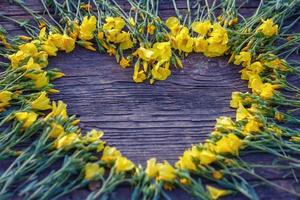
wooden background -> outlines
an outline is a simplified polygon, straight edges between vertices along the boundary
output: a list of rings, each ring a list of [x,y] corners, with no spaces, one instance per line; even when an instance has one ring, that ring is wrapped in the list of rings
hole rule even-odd
[[[228,107],[232,91],[247,91],[246,84],[240,78],[239,72],[240,68],[227,63],[228,58],[218,58],[210,59],[198,54],[189,56],[184,62],[184,70],[173,71],[171,76],[166,81],[156,82],[153,86],[147,83],[139,84],[133,84],[132,77],[133,69],[121,69],[116,63],[114,58],[77,47],[73,53],[69,54],[61,53],[56,57],[50,59],[49,67],[59,67],[66,74],[65,78],[55,81],[56,88],[62,92],[53,98],[64,100],[68,105],[69,114],[77,114],[81,121],[81,127],[84,131],[93,128],[98,128],[105,132],[104,138],[109,144],[117,147],[122,153],[135,162],[144,165],[147,159],[154,157],[161,161],[165,159],[172,163],[176,161],[183,151],[190,146],[204,140],[213,129],[215,118],[224,115],[234,117],[234,111]],[[19,6],[11,5],[6,0],[0,0],[0,11],[17,19],[30,18]],[[262,199],[296,199],[280,191],[263,186],[257,188]],[[282,179],[282,174],[276,171],[265,171],[265,175],[273,181],[286,187],[296,186],[300,190],[299,183],[294,182],[290,177]],[[166,0],[161,3],[161,14],[163,18],[173,14],[171,0]],[[18,34],[22,33],[20,28],[8,21],[0,19],[0,23],[12,34]],[[253,12],[259,1],[255,0],[243,6],[239,11],[246,15]],[[40,13],[44,12],[39,0],[24,0],[28,5]],[[116,194],[117,199],[129,199],[129,188],[123,187]],[[88,191],[83,190],[75,192],[64,199],[82,199]],[[182,192],[176,191],[169,194],[176,200],[191,199]],[[183,10],[186,8],[185,1],[180,0],[177,7]],[[244,199],[238,195],[233,199]],[[0,163],[0,170],[5,165]],[[262,161],[265,157],[258,155]],[[120,3],[126,5],[124,0]],[[253,182],[257,181],[250,177]]]

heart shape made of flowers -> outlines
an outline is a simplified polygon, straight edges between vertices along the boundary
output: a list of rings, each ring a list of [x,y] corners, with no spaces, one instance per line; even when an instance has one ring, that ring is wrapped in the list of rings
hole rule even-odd
[[[128,182],[136,187],[132,198],[137,200],[141,197],[155,199],[157,194],[167,195],[161,189],[172,189],[175,184],[200,199],[215,199],[237,191],[250,198],[258,198],[251,184],[244,180],[240,174],[236,173],[236,169],[252,175],[277,188],[296,196],[300,196],[297,192],[289,190],[271,182],[256,174],[248,163],[240,158],[239,154],[257,151],[274,155],[286,161],[298,163],[298,158],[292,157],[290,153],[298,153],[299,133],[293,129],[281,126],[280,122],[299,123],[297,116],[279,109],[284,106],[299,107],[297,94],[300,90],[285,79],[287,75],[293,73],[297,74],[298,70],[285,60],[274,54],[273,45],[278,33],[279,26],[274,21],[282,20],[281,17],[294,12],[297,4],[292,2],[281,11],[267,5],[266,9],[273,8],[272,12],[279,12],[278,17],[262,20],[254,18],[254,22],[237,24],[237,19],[226,12],[217,21],[210,18],[191,21],[182,20],[172,16],[164,22],[157,15],[148,25],[136,18],[126,18],[119,8],[106,3],[102,4],[103,8],[97,7],[98,15],[101,9],[117,12],[108,14],[104,19],[91,13],[90,4],[77,5],[84,10],[85,15],[80,22],[69,18],[64,29],[57,21],[54,28],[47,20],[41,21],[39,34],[33,38],[20,36],[15,47],[1,37],[2,42],[9,53],[7,57],[10,61],[2,75],[2,89],[0,94],[1,110],[4,114],[1,124],[9,124],[0,141],[4,148],[0,155],[2,159],[13,156],[18,157],[0,177],[0,195],[9,194],[15,191],[29,199],[58,197],[77,188],[99,181],[102,185],[89,194],[88,199],[96,199],[111,193],[118,184]],[[230,106],[236,109],[235,121],[228,117],[218,117],[214,130],[205,142],[195,145],[185,151],[173,167],[169,162],[157,163],[156,158],[148,159],[146,169],[135,164],[114,147],[108,145],[102,138],[103,132],[94,128],[83,135],[78,125],[79,121],[75,116],[68,116],[67,105],[61,101],[50,102],[48,95],[58,92],[50,82],[65,75],[58,69],[46,69],[49,56],[56,56],[59,51],[72,52],[76,44],[95,52],[94,41],[99,50],[114,56],[121,67],[126,68],[134,63],[132,81],[139,83],[149,80],[150,84],[167,79],[171,74],[170,65],[182,68],[181,58],[193,52],[200,53],[208,57],[218,57],[226,54],[230,55],[229,61],[237,65],[242,65],[241,78],[247,81],[251,93],[233,92]],[[64,162],[59,170],[39,181],[35,177],[60,158],[64,158]],[[217,183],[226,189],[217,188],[208,184],[206,189],[191,176],[192,173]],[[16,145],[37,137],[29,147],[20,151],[15,149]],[[137,5],[133,8],[141,8],[141,19],[150,14]],[[22,180],[29,186],[16,186],[16,181]],[[277,89],[293,92],[287,96]],[[26,30],[31,30],[33,26],[25,24]],[[298,37],[287,39],[297,43]],[[144,40],[149,36],[153,42]],[[255,16],[264,12],[259,10]],[[292,165],[293,171],[298,165]],[[127,55],[126,51],[134,50]],[[66,175],[66,180],[60,179]],[[26,178],[30,173],[30,179]]]
[[[184,149],[205,139],[207,133],[212,131],[216,116],[227,114],[233,115],[233,110],[228,108],[229,100],[223,100],[235,90],[246,91],[244,84],[239,79],[238,68],[229,65],[225,59],[209,59],[200,55],[190,55],[188,62],[183,62],[185,69],[175,71],[167,81],[157,83],[153,85],[145,84],[132,84],[130,77],[132,70],[123,70],[117,65],[113,65],[113,58],[93,52],[88,52],[80,47],[70,54],[60,53],[57,57],[51,58],[49,67],[60,66],[62,71],[66,73],[66,77],[53,82],[60,91],[54,99],[61,99],[68,104],[69,113],[74,113],[81,121],[80,126],[83,132],[95,128],[105,132],[103,139],[111,145],[115,146],[129,158],[138,163],[145,163],[149,158],[154,157],[174,163]]]

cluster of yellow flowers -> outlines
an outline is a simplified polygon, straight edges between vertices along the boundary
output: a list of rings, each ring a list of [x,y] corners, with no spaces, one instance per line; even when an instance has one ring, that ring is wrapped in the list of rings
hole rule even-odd
[[[236,122],[244,120],[245,122],[243,131],[241,129],[242,136],[237,136],[234,132],[238,129],[230,117],[221,117],[217,119],[214,132],[212,132],[212,136],[218,139],[213,141],[208,140],[203,144],[199,146],[194,146],[190,149],[186,150],[183,155],[175,165],[179,168],[194,171],[200,168],[212,164],[223,157],[218,155],[224,155],[228,154],[233,155],[238,155],[239,150],[243,147],[243,141],[240,137],[246,136],[252,133],[261,131],[260,128],[264,126],[255,115],[258,111],[258,106],[254,100],[248,97],[244,100],[241,98],[242,94],[238,92],[232,92],[232,99],[230,104],[232,108],[236,108]],[[285,72],[289,69],[285,66],[287,62],[272,55],[268,55],[269,59],[263,59],[253,62],[251,52],[243,51],[236,55],[233,54],[234,60],[234,64],[243,66],[245,68],[241,70],[241,79],[249,81],[248,87],[252,89],[253,93],[258,95],[264,99],[270,99],[274,94],[275,90],[281,86],[270,83],[263,83],[261,76],[262,72],[269,70],[280,70]],[[276,29],[277,25],[273,25],[272,20],[266,20],[257,30],[262,31],[265,35],[270,36],[277,33]],[[194,22],[192,26],[193,30],[200,34],[205,35],[212,25],[208,22]],[[273,28],[272,34],[265,33],[264,30],[270,23]],[[173,32],[176,32],[178,24],[172,28]],[[243,103],[251,106],[247,110],[244,106]],[[275,118],[282,118],[282,114],[280,117]],[[226,42],[228,39],[226,35]],[[281,130],[278,128],[277,132]],[[219,30],[218,32],[223,32]]]
[[[263,33],[266,37],[270,37],[278,34],[278,25],[274,23],[272,19],[268,19],[266,20],[262,20],[263,23],[257,28],[257,32],[259,32]]]
[[[226,29],[217,22],[213,24],[209,21],[196,21],[192,23],[191,27],[193,32],[194,32],[198,35],[195,37],[190,36],[190,32],[188,27],[181,25],[179,20],[175,17],[171,17],[167,19],[166,24],[170,31],[169,37],[172,44],[172,47],[179,50],[179,52],[188,53],[195,52],[199,53],[199,52],[203,53],[206,57],[213,57],[222,56],[228,49],[228,35]]]
[[[166,80],[171,74],[170,65],[183,67],[179,57],[172,53],[172,49],[177,49],[181,53],[187,54],[193,52],[199,53],[200,52],[209,57],[214,57],[223,55],[228,49],[228,35],[226,29],[218,23],[211,24],[211,21],[195,22],[192,25],[192,31],[198,35],[191,38],[189,28],[181,25],[179,20],[175,17],[171,17],[166,20],[165,25],[171,31],[165,36],[165,41],[152,44],[140,44],[140,47],[131,55],[125,56],[123,51],[131,49],[135,46],[137,39],[134,38],[129,31],[124,31],[126,23],[121,17],[106,17],[103,26],[97,28],[97,20],[95,16],[85,16],[80,26],[77,21],[68,23],[68,35],[61,35],[57,34],[51,35],[44,45],[45,50],[50,55],[55,55],[56,49],[51,46],[55,41],[64,40],[60,45],[65,45],[58,48],[67,52],[73,51],[74,44],[75,40],[80,45],[92,51],[96,51],[91,40],[96,39],[99,49],[104,48],[108,54],[115,57],[122,68],[130,67],[134,57],[137,58],[134,65],[134,70],[133,79],[137,84],[150,78],[150,84],[157,80]],[[147,27],[148,33],[153,33],[155,26],[151,24]],[[132,18],[128,20],[129,22],[129,27],[135,27],[136,23]],[[40,36],[41,40],[44,36]]]
[[[188,27],[181,25],[179,20],[175,17],[171,17],[167,19],[165,24],[171,32],[167,34],[168,41],[164,42],[157,42],[150,48],[146,48],[142,46],[133,53],[138,59],[134,67],[134,71],[133,80],[138,83],[142,82],[150,76],[150,83],[152,83],[156,80],[165,80],[171,74],[170,65],[172,63],[176,66],[183,67],[182,63],[178,57],[174,56],[175,63],[172,60],[172,49],[178,50],[180,54],[182,53],[187,54],[193,52],[199,53],[200,52],[209,57],[214,57],[223,55],[228,49],[227,42],[228,44],[228,35],[226,29],[222,27],[219,23],[212,24],[208,21],[200,22],[194,22],[192,25],[192,30],[198,35],[195,37],[191,37],[189,31]],[[125,68],[125,63],[129,63],[121,60],[120,64]]]
[[[135,65],[134,70],[133,80],[138,83],[138,82],[142,82],[147,78],[146,73],[150,67],[151,71],[151,83],[155,80],[165,80],[171,73],[170,68],[169,70],[170,64],[170,62],[172,54],[171,46],[170,42],[161,42],[159,43],[155,43],[152,48],[147,49],[143,47],[138,48],[133,54],[133,55],[138,57],[138,60]],[[143,69],[140,69],[140,65],[142,65]]]
[[[200,170],[204,167],[211,165],[219,160],[220,161],[224,160],[224,156],[229,155],[233,156],[238,155],[239,151],[243,146],[243,140],[233,133],[235,128],[233,122],[230,118],[226,117],[220,117],[217,121],[214,132],[212,132],[212,136],[216,137],[215,141],[211,140],[207,140],[205,143],[198,146],[194,146],[190,149],[186,150],[180,158],[176,165],[177,168],[187,170],[194,172]]]
[[[43,69],[48,65],[48,56],[56,56],[58,51],[64,51],[68,53],[74,50],[77,37],[85,42],[94,38],[94,33],[96,25],[95,17],[85,17],[80,27],[74,27],[78,32],[78,34],[73,31],[69,36],[65,34],[51,33],[47,34],[46,27],[42,28],[38,38],[27,43],[20,45],[17,52],[9,56],[11,63],[12,70],[23,73],[21,76],[25,78],[23,81],[31,80],[34,84],[28,83],[32,90],[39,90],[40,92],[32,94],[26,101],[25,108],[14,113],[14,119],[21,124],[24,131],[31,129],[38,123],[44,123],[51,128],[47,135],[50,141],[53,141],[52,150],[61,150],[68,151],[74,148],[95,150],[97,152],[104,151],[101,160],[108,165],[114,164],[116,174],[132,170],[135,166],[131,161],[121,155],[121,153],[114,148],[108,146],[104,148],[105,143],[101,139],[104,133],[93,129],[82,136],[80,129],[77,126],[79,120],[69,116],[67,112],[67,105],[61,101],[51,103],[47,93],[55,93],[60,91],[53,89],[49,81],[65,76],[63,73],[56,71],[47,71]],[[123,20],[116,20],[112,18],[107,18],[107,22],[104,26],[105,34],[112,41],[116,41],[111,37],[118,37],[121,48],[127,48],[133,44],[127,44],[130,39],[130,34],[121,31],[124,25]],[[104,174],[104,168],[96,163],[86,163],[84,170],[85,172],[85,179],[90,181],[96,179]],[[18,98],[18,91],[13,92],[6,90],[0,92],[0,107],[2,112],[11,105],[11,101]],[[48,115],[41,114],[42,111],[47,111]],[[28,85],[23,86],[28,90]],[[23,88],[16,88],[21,91]],[[72,128],[68,127],[70,123]]]
[[[101,156],[101,161],[102,161],[109,166],[113,166],[114,172],[117,174],[124,173],[133,170],[135,166],[132,161],[121,155],[120,151],[119,151],[114,147],[106,146],[103,151],[102,158]],[[94,180],[99,180],[99,178],[103,176],[105,169],[99,165],[99,163],[95,162],[97,163],[87,163],[84,170],[85,172],[85,179],[89,181]]]
[[[106,17],[105,22],[102,27],[97,27],[97,20],[95,16],[85,16],[80,26],[77,21],[73,22],[69,22],[69,34],[74,40],[78,40],[78,44],[92,51],[96,51],[97,50],[93,47],[93,43],[89,41],[95,38],[101,47],[105,48],[108,54],[112,56],[112,55],[116,55],[118,51],[123,51],[132,48],[134,45],[129,32],[123,30],[126,24],[124,20],[120,17]],[[122,56],[121,62],[121,66],[125,67],[129,65],[129,61],[126,62],[126,59]]]
[[[274,95],[275,91],[281,87],[280,83],[282,78],[278,76],[274,77],[275,73],[271,73],[274,74],[271,78],[272,82],[266,82],[269,80],[263,76],[263,72],[270,71],[281,71],[284,73],[288,71],[287,63],[286,61],[275,56],[276,55],[269,54],[267,59],[263,58],[259,59],[260,60],[253,61],[251,53],[247,51],[243,51],[234,57],[234,64],[238,65],[243,64],[241,65],[245,68],[241,70],[241,80],[248,80],[248,88],[253,90],[251,91],[264,99],[270,99]],[[264,79],[267,81],[264,83]]]
[[[0,112],[3,112],[7,106],[8,107],[10,105],[10,101],[11,101],[13,97],[13,93],[9,91],[8,91],[4,90],[6,91],[1,91],[0,94]]]

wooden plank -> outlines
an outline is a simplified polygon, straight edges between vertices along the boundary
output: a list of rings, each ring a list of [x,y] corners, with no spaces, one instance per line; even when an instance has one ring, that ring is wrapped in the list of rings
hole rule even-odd
[[[10,16],[25,15],[27,15],[27,13],[15,3],[9,3],[9,1],[2,1],[0,5],[0,11]],[[248,8],[256,8],[260,1],[258,0],[237,0],[236,3],[237,7]],[[27,6],[31,7],[30,8],[38,13],[43,13],[44,9],[44,8],[39,0],[26,0],[25,2]],[[160,0],[159,6],[160,10],[173,10],[174,8],[172,1],[173,0]],[[177,8],[182,10],[187,8],[186,0],[176,0],[176,6]],[[127,0],[117,0],[117,1],[122,7],[123,8],[127,10],[131,8]],[[192,6],[193,5],[198,1],[196,0],[190,0]],[[214,0],[207,0],[208,4],[211,5]],[[205,5],[205,1],[203,0],[201,1],[202,5]]]
[[[184,61],[185,69],[174,71],[172,75],[167,81],[157,82],[153,85],[146,84],[134,84],[131,79],[132,69],[122,70],[115,62],[114,58],[93,52],[89,52],[81,48],[77,48],[73,53],[67,55],[63,53],[56,57],[50,59],[50,67],[59,67],[66,73],[66,77],[54,82],[62,93],[52,97],[56,99],[61,99],[69,104],[69,114],[77,114],[81,120],[81,128],[85,131],[95,127],[105,131],[104,139],[121,150],[123,154],[136,162],[144,164],[149,157],[156,157],[160,160],[166,159],[172,162],[176,161],[178,156],[187,148],[194,144],[204,140],[209,132],[213,130],[216,117],[223,115],[234,117],[234,110],[229,108],[230,95],[232,91],[246,91],[246,84],[240,80],[238,72],[240,68],[226,63],[227,58],[208,59],[200,55],[192,55]],[[261,199],[295,199],[287,194],[269,187],[259,187],[259,192]],[[295,182],[289,177],[281,181],[282,173],[274,170],[269,170],[263,173],[275,182],[290,188]],[[0,10],[12,16],[24,18],[29,18],[18,6],[11,6],[4,2],[0,2]],[[85,188],[71,194],[62,199],[77,199],[84,198],[88,192]],[[130,191],[129,187],[123,187],[114,194],[120,199],[128,199]],[[163,16],[171,15],[173,11],[169,1],[162,1]],[[192,199],[181,191],[177,190],[169,194],[174,199]],[[19,34],[21,30],[10,23],[0,21],[1,24],[7,26],[10,33]],[[32,8],[42,13],[42,6],[35,0],[25,1]],[[254,10],[250,8],[259,1],[250,1],[250,6],[241,10],[246,14]],[[177,1],[179,8],[184,9],[184,1]],[[228,199],[245,199],[239,196],[226,198]],[[267,161],[268,157],[260,156],[262,161]],[[5,167],[1,163],[0,172]],[[294,81],[300,82],[297,76]],[[255,181],[254,177],[249,179]]]
[[[227,64],[225,59],[209,59],[199,55],[194,55],[184,62],[185,69],[175,71],[168,81],[157,82],[153,85],[146,84],[133,84],[131,79],[132,69],[123,70],[115,63],[114,59],[105,55],[100,55],[78,48],[75,52],[69,55],[62,54],[50,60],[50,66],[58,66],[66,73],[66,77],[55,82],[57,89],[61,90],[61,95],[55,95],[56,99],[62,99],[67,102],[70,108],[70,113],[75,113],[79,115],[82,122],[82,128],[85,130],[95,127],[106,131],[105,138],[110,144],[115,145],[126,155],[135,161],[144,163],[147,158],[154,156],[160,159],[176,160],[183,150],[192,144],[203,140],[212,129],[215,122],[215,118],[222,115],[233,115],[233,110],[228,108],[231,92],[237,90],[242,91],[246,90],[245,84],[240,80],[238,72],[239,68]]]

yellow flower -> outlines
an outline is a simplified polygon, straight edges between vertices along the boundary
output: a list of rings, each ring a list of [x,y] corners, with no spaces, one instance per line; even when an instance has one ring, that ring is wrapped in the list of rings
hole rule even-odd
[[[37,52],[38,54],[38,50],[36,46],[33,42],[29,43],[26,43],[22,45],[19,46],[19,49],[27,55],[30,56],[34,56]]]
[[[33,112],[19,112],[15,113],[15,116],[18,121],[23,123],[23,128],[27,129],[28,128],[37,120],[38,114],[37,114]]]
[[[56,139],[57,138],[64,134],[65,132],[64,133],[64,128],[59,124],[52,122],[50,126],[51,126],[52,129],[51,130],[49,133],[49,137],[52,138]]]
[[[57,55],[56,51],[57,53],[58,49],[52,41],[51,43],[51,38],[47,40],[48,41],[43,42],[42,47],[43,51],[44,51],[50,56],[55,56]]]
[[[171,71],[167,68],[161,67],[154,67],[151,71],[152,77],[153,79],[158,80],[165,80],[171,75]]]
[[[80,26],[78,25],[78,21],[76,20],[74,21],[69,21],[69,23],[68,21],[70,30],[69,33],[70,37],[74,39],[75,40],[77,40],[77,38],[79,35],[80,30]]]
[[[244,68],[238,72],[242,73],[241,74],[241,79],[244,80],[249,80],[250,77],[255,74],[255,73],[248,69],[248,67]]]
[[[27,76],[25,77],[32,79],[34,81],[35,85],[36,88],[39,89],[45,87],[49,85],[49,79],[47,75],[47,72],[43,72],[36,74],[32,73],[24,75]]]
[[[122,34],[119,29],[111,29],[113,30],[108,30],[106,33],[107,42],[108,41],[114,43],[118,43],[122,42],[122,41],[125,36],[125,34]],[[124,33],[126,33],[125,31]]]
[[[248,135],[252,133],[255,133],[260,131],[260,127],[263,125],[258,121],[256,120],[258,119],[252,118],[251,117],[245,126],[243,132],[244,135]]]
[[[238,108],[239,106],[239,104],[242,100],[241,93],[239,92],[232,92],[231,98],[230,105],[232,108]]]
[[[170,42],[158,42],[154,44],[152,50],[153,50],[155,55],[153,57],[161,64],[165,62],[169,62],[171,58],[172,54],[171,46]]]
[[[116,49],[112,46],[111,46],[107,49],[107,53],[111,56],[116,55]]]
[[[231,130],[235,129],[235,125],[231,118],[230,117],[222,116],[220,117],[219,117],[216,119],[215,130]]]
[[[62,137],[57,139],[54,145],[56,149],[64,149],[69,147],[73,144],[79,141],[79,135],[75,133],[70,133],[66,135],[65,135]]]
[[[235,135],[231,133],[228,133],[230,134],[224,136],[219,140],[216,143],[215,149],[216,153],[229,153],[235,155],[237,155],[239,150],[243,143],[244,142]]]
[[[9,91],[1,91],[0,94],[0,112],[4,110],[4,109],[10,105],[10,100],[11,102],[13,93]]]
[[[133,161],[131,161],[126,158],[122,156],[119,156],[116,160],[115,165],[116,173],[120,173],[132,170],[134,168],[134,164],[131,162]]]
[[[133,47],[133,43],[131,39],[130,34],[127,32],[122,32],[123,36],[122,41],[121,39],[120,47],[122,50],[126,50],[131,48]]]
[[[292,136],[290,140],[290,141],[299,143],[300,141],[300,137],[298,136]]]
[[[8,42],[7,43],[7,39],[2,33],[0,36],[0,42],[5,48],[9,49],[13,49],[11,44]],[[18,37],[21,39],[21,36]],[[25,35],[24,37],[26,37]]]
[[[65,33],[64,35],[58,34],[50,34],[48,38],[57,48],[66,52],[67,53],[68,53],[74,50],[75,46],[75,40],[67,35]]]
[[[282,122],[283,122],[285,117],[284,118],[284,114],[280,112],[276,112],[274,117],[277,121]]]
[[[128,20],[128,21],[131,26],[135,26],[136,24],[134,18],[130,17]]]
[[[88,132],[87,133],[84,137],[84,140],[90,143],[98,141],[104,134],[103,131],[99,131],[94,129]]]
[[[52,88],[51,88],[47,90],[48,94],[56,94],[60,93],[60,91]]]
[[[116,34],[112,41],[111,42],[117,43],[121,43],[127,41],[125,40],[130,40],[130,34],[129,32],[125,32],[125,31],[120,32],[116,29],[113,29],[114,32],[115,30],[118,31],[114,34]],[[108,38],[109,40],[109,37]]]
[[[46,24],[44,20],[39,20],[38,24],[39,22],[39,28],[41,29],[47,26],[46,25]]]
[[[44,92],[41,92],[38,98],[31,102],[31,107],[32,109],[41,110],[47,110],[51,108],[50,101],[50,100],[47,96],[46,97],[47,93],[43,91]]]
[[[204,53],[205,56],[210,57],[214,57],[223,55],[228,49],[227,45],[228,41],[228,35],[226,29],[222,27],[219,23],[215,23],[212,27],[213,27],[213,31],[211,32],[209,36],[211,36],[207,39],[208,45],[207,49]]]
[[[144,71],[142,69],[140,72],[139,67],[139,65],[135,65],[134,70],[133,79],[135,83],[139,83],[143,82],[146,78],[146,75]]]
[[[36,63],[34,63],[34,60],[31,56],[30,58],[27,63],[27,64],[23,66],[23,68],[29,71],[29,70],[40,71],[41,69],[40,65]]]
[[[197,21],[193,22],[191,26],[193,31],[196,32],[201,35],[204,36],[206,35],[212,26],[212,23],[211,25],[210,21],[207,20],[202,22]]]
[[[103,30],[108,31],[108,30],[117,29],[120,31],[124,28],[125,24],[125,21],[120,17],[106,17],[105,21],[107,22],[103,25]]]
[[[189,150],[184,151],[183,155],[180,158],[179,156],[179,160],[176,164],[176,168],[177,167],[181,169],[184,169],[192,171],[195,171],[197,168],[195,162],[194,164],[194,159],[196,158],[192,157],[196,155],[194,153],[191,149],[187,149]]]
[[[158,173],[158,165],[156,163],[156,158],[152,158],[148,160],[147,161],[147,166],[145,171],[147,175],[149,178],[153,178],[157,177]]]
[[[213,31],[211,33],[209,38],[208,39],[208,43],[211,44],[215,44],[226,45],[228,42],[228,35],[226,29],[222,27],[219,23],[215,23],[214,25],[213,23]]]
[[[225,44],[225,45],[217,43],[210,43],[207,48],[207,49],[204,53],[205,56],[208,57],[216,57],[224,55],[224,53],[228,50],[228,46]]]
[[[252,56],[250,52],[240,52],[239,55],[236,55],[235,58],[234,64],[236,65],[240,65],[242,62],[242,64],[244,67],[249,66],[250,66]]]
[[[194,43],[192,38],[190,37],[188,28],[187,27],[183,27],[180,31],[178,35],[177,34],[175,38],[176,48],[184,52],[189,53],[193,51],[193,43]]]
[[[255,73],[256,74],[260,74],[264,69],[264,68],[261,62],[257,61],[253,63],[249,66],[247,66],[247,70],[248,69]]]
[[[176,176],[176,173],[174,168],[166,161],[163,162],[165,163],[160,163],[158,164],[159,174],[157,178],[159,180],[167,181],[171,181],[175,180]]]
[[[227,195],[230,194],[230,191],[216,188],[208,185],[207,184],[206,188],[212,200],[218,200],[219,198]]]
[[[257,28],[258,33],[259,32],[262,32],[265,36],[270,37],[274,35],[277,35],[278,33],[278,25],[274,24],[273,20],[272,19],[268,19],[266,20],[262,20],[263,23]]]
[[[181,178],[180,181],[181,184],[184,185],[189,185],[190,183],[190,181],[186,178]]]
[[[28,42],[28,41],[32,40],[32,37],[31,37],[24,35],[20,35],[19,38],[24,41]]]
[[[145,61],[150,61],[155,59],[155,52],[153,50],[144,48],[145,47],[141,47],[139,48],[135,51],[133,55],[136,56],[136,55],[140,58]]]
[[[92,9],[92,5],[88,3],[87,4],[83,3],[81,3],[80,8],[81,9],[88,11],[91,11]]]
[[[181,67],[179,68],[183,68],[183,65],[181,60],[179,60],[181,59],[176,56],[175,58],[176,66]]]
[[[263,112],[260,105],[256,103],[252,103],[250,108],[246,109],[251,113],[253,113],[256,114],[254,113],[262,114]]]
[[[230,26],[232,26],[238,23],[238,18],[237,17],[235,18],[230,20],[228,24]]]
[[[288,65],[286,61],[287,60],[276,58],[276,56],[272,54],[268,55],[272,57],[273,57],[271,61],[265,61],[263,64],[268,67],[272,69],[275,69],[283,71],[287,71],[288,69],[286,65]]]
[[[91,17],[85,16],[80,26],[79,38],[83,40],[89,40],[93,39],[94,35],[94,31],[96,30],[96,24],[97,20],[95,16],[89,16]]]
[[[237,110],[236,111],[236,121],[239,121],[247,118],[251,116],[251,115],[248,111],[243,105],[240,101],[239,103],[239,106]]]
[[[167,27],[171,30],[172,34],[176,35],[180,30],[181,29],[180,20],[179,22],[178,18],[174,17],[169,17],[166,21],[166,23],[165,23]]]
[[[117,158],[121,156],[120,150],[119,152],[115,147],[106,146],[103,151],[103,156],[102,154],[101,160],[105,162],[106,163],[110,164],[114,162]]]
[[[219,180],[223,178],[223,174],[219,171],[215,171],[212,173],[212,177],[216,180]]]
[[[39,52],[35,55],[36,62],[40,65],[41,69],[42,68],[46,67],[48,64],[48,56],[47,52],[43,51],[41,51]]]
[[[49,120],[50,118],[59,117],[63,119],[67,118],[68,117],[66,108],[67,106],[66,104],[61,101],[60,102],[59,100],[57,105],[55,101],[53,101],[52,106],[52,110],[45,118],[45,120]]]
[[[10,59],[11,63],[13,69],[17,69],[15,68],[19,67],[20,62],[24,60],[24,59],[28,57],[29,56],[22,51],[19,51],[14,54],[9,55],[8,58]]]
[[[200,150],[199,156],[200,164],[203,165],[209,165],[217,160],[217,158],[215,154],[211,152],[206,150],[202,150],[201,152]]]
[[[45,87],[49,85],[49,79],[47,75],[47,72],[42,72],[44,73],[40,73],[34,78],[33,79],[35,82],[35,87],[39,89],[40,88],[41,88]]]
[[[98,180],[98,177],[102,177],[104,174],[104,168],[99,166],[99,164],[95,163],[87,163],[85,166],[84,170],[85,172],[84,179],[88,181],[97,180]]]
[[[274,95],[275,89],[277,89],[280,87],[277,85],[273,85],[269,83],[265,83],[264,85],[263,83],[263,86],[261,90],[260,96],[264,99],[269,99]]]
[[[270,83],[263,83],[261,79],[258,75],[254,74],[249,77],[249,86],[248,86],[250,89],[251,87],[253,92],[259,95],[264,99],[268,99],[272,97],[273,96],[276,89],[280,88],[280,86],[278,85],[273,85]]]
[[[42,40],[41,41],[46,39],[46,27],[44,27],[40,30],[39,34],[38,38],[40,39],[38,40]]]
[[[100,31],[98,31],[97,38],[97,39],[102,40],[103,40],[104,36],[104,32]]]
[[[265,128],[267,130],[279,137],[283,136],[282,135],[282,129],[276,126],[273,126]]]
[[[208,46],[208,42],[202,37],[196,37],[198,38],[193,38],[194,46],[194,51],[196,52],[200,52],[202,53],[207,51]]]
[[[151,24],[150,23],[147,27],[147,32],[151,35],[153,35],[155,31],[156,28],[155,25]]]
[[[119,63],[122,68],[128,68],[126,67],[130,66],[130,60],[129,60],[124,57],[122,57],[120,61],[120,63]]]
[[[263,86],[263,83],[260,77],[261,76],[259,76],[256,74],[250,74],[249,77],[248,88],[252,88],[252,91],[257,94],[260,94]]]
[[[59,71],[53,71],[55,72],[51,72],[51,80],[59,79],[60,78],[65,76],[65,74]]]

